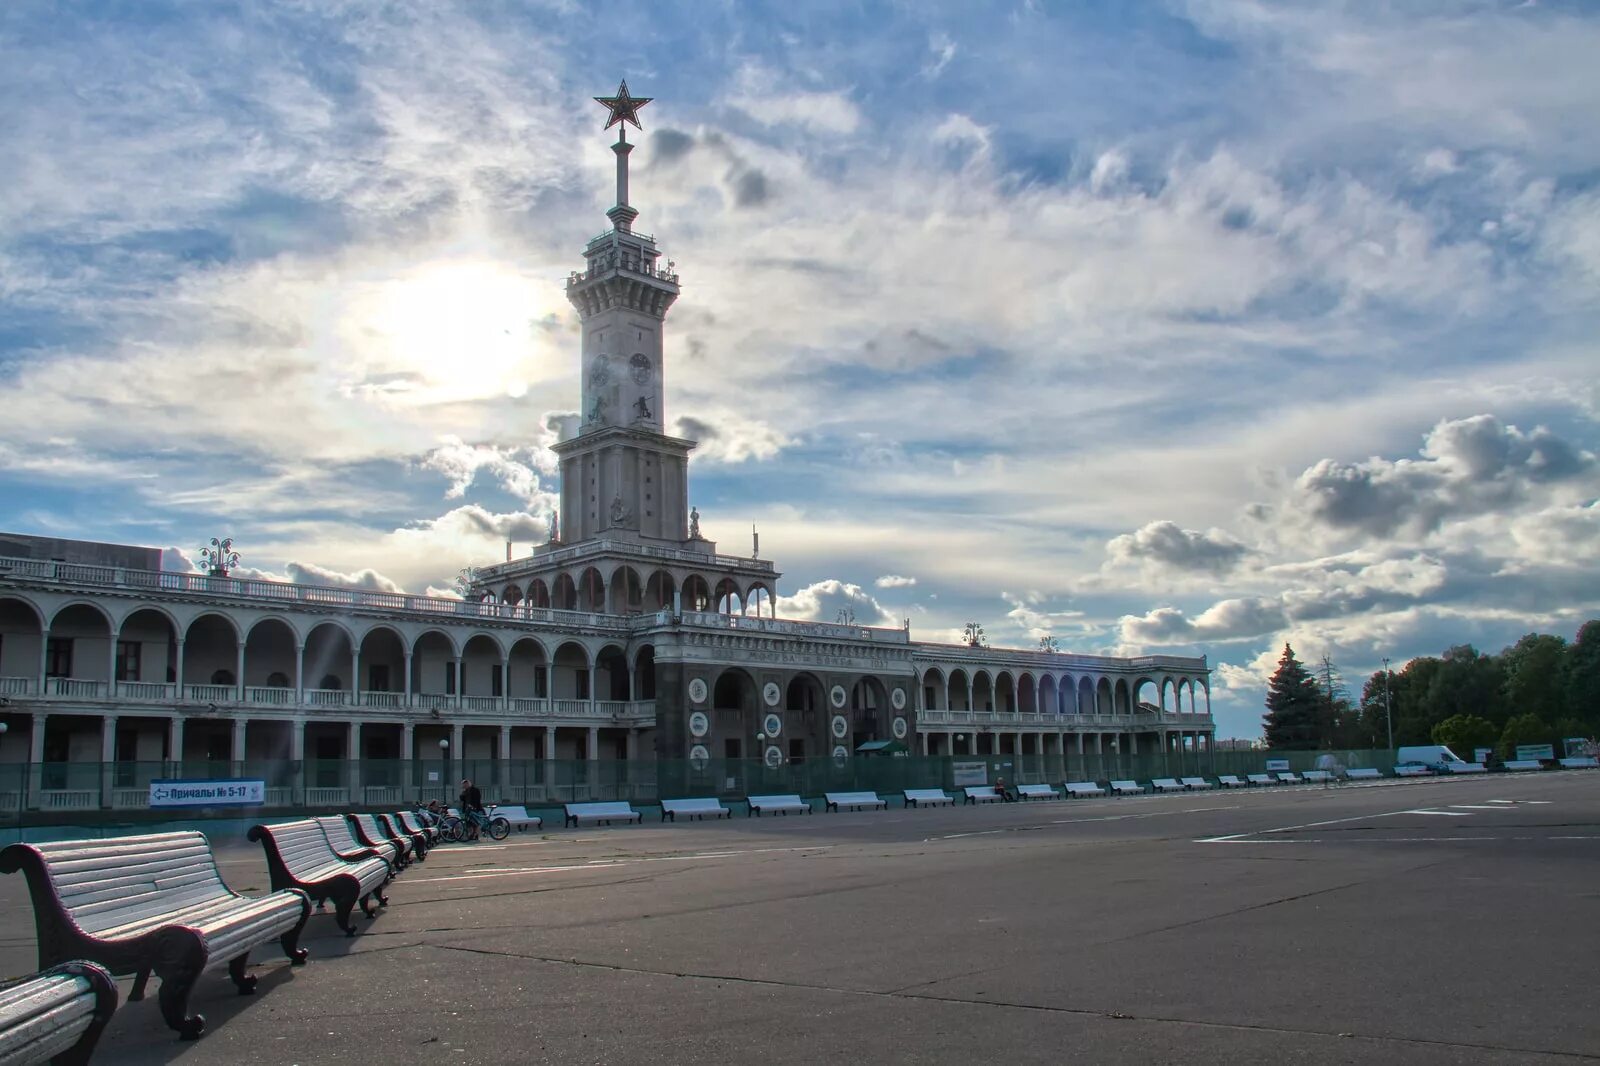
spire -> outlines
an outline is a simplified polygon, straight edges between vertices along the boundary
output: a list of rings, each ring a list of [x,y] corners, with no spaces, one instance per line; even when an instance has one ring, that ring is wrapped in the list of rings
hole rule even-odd
[[[629,122],[642,131],[637,115],[638,110],[650,102],[652,98],[635,98],[630,96],[625,80],[623,79],[615,96],[607,98],[597,97],[593,99],[607,108],[609,112],[604,129],[608,129],[613,125],[619,125],[619,140],[611,147],[617,157],[617,203],[606,213],[617,230],[624,233],[631,232],[631,224],[639,213],[628,204],[628,157],[633,147],[626,139],[626,126]]]

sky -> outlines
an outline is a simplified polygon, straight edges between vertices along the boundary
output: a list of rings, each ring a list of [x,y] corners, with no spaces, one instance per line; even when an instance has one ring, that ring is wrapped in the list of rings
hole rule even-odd
[[[683,280],[666,328],[666,423],[697,440],[690,497],[723,552],[747,553],[752,523],[781,571],[779,616],[910,626],[914,640],[956,640],[976,620],[992,645],[1103,654],[1205,654],[1219,736],[1259,736],[1264,683],[1286,641],[1308,662],[1330,656],[1355,690],[1373,669],[1466,642],[1494,652],[1531,630],[1570,636],[1600,608],[1600,12],[1592,3],[1011,2],[1001,3],[48,3],[17,0],[0,12],[0,468],[0,530],[167,547],[170,567],[188,568],[211,537],[233,537],[246,572],[323,584],[447,591],[458,570],[545,541],[558,483],[552,446],[578,410],[578,323],[562,289],[615,192],[602,97],[624,77],[643,108],[630,199]]]

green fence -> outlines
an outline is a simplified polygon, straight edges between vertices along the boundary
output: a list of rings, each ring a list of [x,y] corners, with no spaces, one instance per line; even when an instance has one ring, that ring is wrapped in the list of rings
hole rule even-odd
[[[930,758],[872,757],[803,760],[770,765],[757,760],[411,760],[222,761],[0,764],[0,825],[66,821],[87,812],[99,817],[150,818],[149,787],[154,780],[259,779],[265,783],[267,809],[278,811],[400,808],[418,800],[454,801],[462,778],[475,780],[487,800],[536,806],[591,800],[624,800],[648,804],[667,797],[716,796],[727,799],[762,793],[796,793],[812,797],[828,791],[869,790],[891,795],[907,788],[956,787],[1005,779],[1009,784],[1124,779],[1147,782],[1152,778],[1263,772],[1269,759],[1285,760],[1295,772],[1314,767],[1319,757],[1332,755],[1347,767],[1392,768],[1394,752],[1383,750],[1337,752],[1195,751],[1156,753],[1136,756],[1003,754]],[[238,811],[220,810],[195,814],[220,816]]]

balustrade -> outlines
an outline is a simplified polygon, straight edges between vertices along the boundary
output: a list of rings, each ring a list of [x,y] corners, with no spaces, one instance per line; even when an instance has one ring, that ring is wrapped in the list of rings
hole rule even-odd
[[[47,695],[89,699],[100,698],[106,694],[107,682],[103,681],[65,677],[51,677],[47,679],[45,691]]]
[[[117,695],[125,699],[134,700],[167,701],[172,699],[175,687],[173,684],[152,682],[123,681],[117,683]]]

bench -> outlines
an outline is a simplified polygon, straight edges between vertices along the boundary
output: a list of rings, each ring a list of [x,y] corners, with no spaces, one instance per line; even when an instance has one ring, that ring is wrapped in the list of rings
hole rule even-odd
[[[824,794],[825,804],[825,811],[837,812],[842,810],[887,809],[887,801],[874,792],[829,792]]]
[[[1270,786],[1280,783],[1271,774],[1265,773],[1246,774],[1247,781],[1250,785],[1265,786]]]
[[[1519,771],[1534,771],[1542,769],[1542,763],[1538,760],[1509,760],[1502,763],[1505,770],[1514,772]]]
[[[1357,768],[1347,770],[1347,780],[1368,780],[1381,779],[1382,776],[1381,771],[1376,768]]]
[[[397,869],[403,869],[409,865],[413,851],[412,838],[408,836],[396,836],[389,833],[372,814],[350,814],[346,816],[358,842],[365,846],[381,849],[386,843],[398,854],[395,863]]]
[[[676,821],[676,817],[681,814],[692,819],[701,819],[708,814],[718,818],[731,817],[731,810],[722,805],[716,797],[697,798],[665,799],[660,801],[662,817],[662,821]]]
[[[12,844],[0,852],[0,872],[24,871],[34,908],[40,968],[82,958],[96,962],[115,975],[136,975],[128,1000],[141,1000],[151,973],[162,979],[158,997],[163,1020],[185,1040],[197,1039],[205,1029],[204,1017],[187,1011],[194,984],[204,971],[225,964],[241,995],[253,992],[257,977],[245,973],[250,950],[276,938],[293,965],[303,964],[308,954],[297,942],[312,909],[305,892],[289,889],[257,897],[240,896],[223,883],[209,844],[201,832],[189,831],[95,840]]]
[[[254,825],[247,833],[247,839],[262,843],[265,853],[272,890],[299,889],[318,905],[330,900],[334,903],[336,924],[349,936],[354,936],[355,928],[350,919],[351,912],[358,903],[368,919],[372,918],[371,900],[375,897],[380,905],[388,905],[383,889],[392,874],[389,862],[377,856],[349,861],[338,854],[322,828],[315,820],[306,819],[282,823]]]
[[[1143,786],[1132,780],[1113,780],[1109,782],[1112,793],[1118,795],[1143,795],[1145,790]]]
[[[1066,782],[1063,787],[1067,795],[1074,798],[1080,797],[1103,796],[1107,791],[1094,782]]]
[[[429,836],[422,830],[408,830],[394,814],[377,813],[372,816],[378,825],[388,833],[391,838],[410,840],[412,852],[417,861],[424,861],[430,846]]]
[[[1218,784],[1224,788],[1248,788],[1251,783],[1238,777],[1238,776],[1230,774],[1219,775]]]
[[[419,816],[406,812],[401,811],[394,814],[391,818],[397,826],[409,834],[421,834],[425,842],[426,847],[431,850],[439,841],[439,832],[437,828],[421,820]]]
[[[496,805],[489,809],[490,818],[504,818],[514,830],[521,832],[529,829],[538,830],[542,828],[542,817],[529,814],[525,805]]]
[[[1308,783],[1328,784],[1334,780],[1332,773],[1324,770],[1313,770],[1304,771],[1302,775],[1304,781]]]
[[[642,822],[642,814],[625,801],[607,801],[601,802],[569,803],[564,805],[565,815],[564,826],[577,827],[585,819],[601,825],[607,825],[616,820],[628,822]]]
[[[1452,774],[1478,774],[1487,772],[1487,767],[1480,763],[1474,762],[1457,761],[1447,764],[1447,771]]]
[[[351,824],[344,816],[327,815],[314,817],[335,853],[346,860],[357,860],[375,856],[384,860],[391,866],[391,879],[399,868],[400,849],[395,845],[386,841],[377,846],[366,845],[358,839]]]
[[[1593,756],[1577,756],[1575,757],[1564,757],[1559,760],[1559,765],[1565,769],[1579,769],[1600,767],[1600,761]]]
[[[1039,799],[1057,799],[1061,797],[1061,792],[1046,784],[1018,784],[1015,789],[1018,800]]]
[[[987,785],[983,786],[964,786],[964,804],[972,804],[994,802],[1000,802],[1003,798],[995,786]]]
[[[104,968],[85,960],[66,962],[42,972],[0,984],[0,1062],[11,1064],[54,1062],[58,1066],[77,1066],[87,1063],[119,1000],[115,980]]]
[[[1157,792],[1173,792],[1185,790],[1185,786],[1181,784],[1176,780],[1171,778],[1161,778],[1159,779],[1153,779],[1151,783],[1153,788]]]
[[[1208,790],[1214,787],[1209,781],[1202,777],[1185,777],[1180,779],[1180,782],[1185,789],[1194,790]]]
[[[760,816],[764,813],[783,813],[786,817],[788,813],[812,813],[811,805],[796,794],[783,794],[779,795],[769,795],[747,796],[746,800],[748,807],[747,816]]]
[[[1303,784],[1305,780],[1291,771],[1283,771],[1276,774],[1278,781],[1283,784]]]
[[[1431,776],[1432,772],[1428,767],[1417,765],[1398,765],[1393,768],[1394,776],[1399,777],[1408,777]]]
[[[905,804],[908,808],[915,808],[921,806],[941,806],[954,804],[954,798],[941,789],[907,789],[902,791]]]

